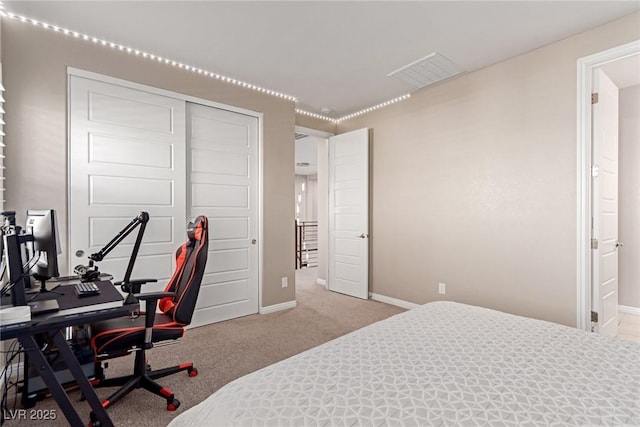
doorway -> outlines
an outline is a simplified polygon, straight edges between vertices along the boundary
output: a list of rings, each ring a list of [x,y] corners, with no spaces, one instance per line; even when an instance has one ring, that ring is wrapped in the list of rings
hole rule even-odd
[[[636,268],[633,256],[638,256],[640,221],[638,213],[638,181],[635,176],[638,162],[638,130],[639,103],[635,102],[640,92],[640,40],[578,60],[578,189],[578,318],[578,328],[621,337],[627,333],[636,334],[619,320],[638,323],[640,311],[640,293],[637,288],[640,281],[640,269]],[[603,137],[608,131],[611,142],[601,150]],[[613,101],[605,99],[605,91],[615,94]],[[609,124],[602,129],[603,117],[609,117]],[[612,161],[615,161],[615,172],[611,170]]]
[[[327,151],[328,139],[333,134],[313,129],[296,126],[295,157],[296,186],[295,190],[296,222],[296,290],[301,287],[309,287],[317,284],[326,287],[327,283],[327,229],[328,219],[327,215],[328,205],[328,156]]]
[[[369,138],[370,130],[365,128],[344,133],[336,136],[307,133],[308,137],[319,136],[315,144],[317,155],[317,199],[317,237],[318,277],[315,282],[325,285],[329,290],[363,299],[369,299]],[[297,133],[304,134],[303,128],[296,128]],[[300,135],[296,141],[307,139]],[[300,191],[299,200],[304,200]]]

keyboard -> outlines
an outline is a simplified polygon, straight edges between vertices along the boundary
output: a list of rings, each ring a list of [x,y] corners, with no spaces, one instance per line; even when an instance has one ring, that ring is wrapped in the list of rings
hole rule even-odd
[[[78,297],[83,297],[92,296],[100,294],[100,290],[98,286],[93,282],[81,282],[75,285],[75,292]]]

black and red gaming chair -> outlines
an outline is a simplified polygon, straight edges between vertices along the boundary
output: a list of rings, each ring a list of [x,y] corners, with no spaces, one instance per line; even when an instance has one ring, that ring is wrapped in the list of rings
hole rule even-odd
[[[129,317],[104,321],[91,325],[92,333],[91,346],[95,354],[96,366],[96,379],[91,383],[95,387],[122,387],[101,403],[106,409],[135,388],[143,388],[166,399],[168,410],[173,411],[180,405],[172,391],[156,383],[155,379],[186,370],[190,376],[197,376],[197,371],[192,362],[154,371],[150,370],[146,361],[146,350],[152,348],[154,343],[161,341],[174,340],[183,336],[186,326],[190,324],[194,311],[207,260],[208,240],[208,219],[204,216],[199,216],[187,227],[188,240],[176,252],[176,269],[163,292],[135,294],[138,299],[146,302],[146,313],[133,320]],[[105,379],[101,361],[129,354],[136,350],[133,375],[109,379]],[[155,279],[130,280],[135,292],[139,292],[142,284],[155,281]],[[155,313],[158,306],[162,313]]]

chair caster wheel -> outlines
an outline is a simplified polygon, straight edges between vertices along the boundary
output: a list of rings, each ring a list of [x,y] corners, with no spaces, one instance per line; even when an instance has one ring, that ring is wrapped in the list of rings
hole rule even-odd
[[[102,425],[100,420],[98,419],[97,418],[93,412],[91,412],[90,415],[90,421],[88,425],[88,427],[99,427]]]
[[[198,370],[195,368],[191,368],[187,370],[189,377],[194,377],[198,375]]]
[[[175,411],[180,405],[180,401],[179,400],[174,398],[173,400],[169,402],[168,400],[167,405],[167,410],[173,412],[171,411]]]

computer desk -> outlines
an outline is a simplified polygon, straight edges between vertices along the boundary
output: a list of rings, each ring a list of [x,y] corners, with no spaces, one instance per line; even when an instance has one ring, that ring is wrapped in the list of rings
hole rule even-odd
[[[36,343],[35,337],[45,332],[52,339],[69,370],[91,408],[94,416],[102,426],[114,426],[66,340],[64,331],[67,327],[92,323],[104,320],[131,315],[140,306],[136,305],[123,305],[123,298],[110,281],[96,281],[101,290],[101,295],[79,298],[75,294],[73,284],[78,282],[71,280],[54,289],[64,295],[51,292],[38,295],[38,299],[57,299],[60,307],[60,311],[31,317],[31,322],[8,325],[0,325],[0,340],[17,339],[24,349],[62,411],[71,426],[80,426],[87,425],[80,417],[70,400],[65,390],[55,377],[54,371]]]

